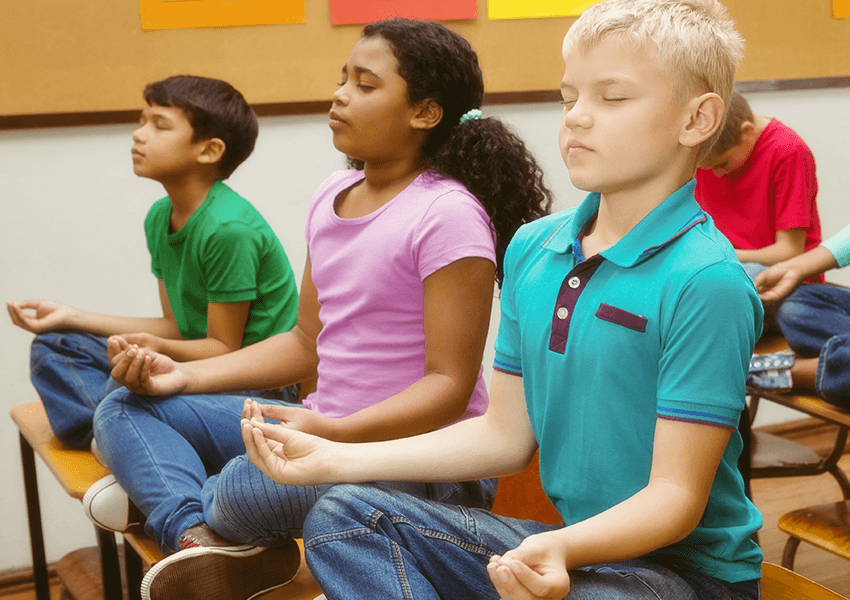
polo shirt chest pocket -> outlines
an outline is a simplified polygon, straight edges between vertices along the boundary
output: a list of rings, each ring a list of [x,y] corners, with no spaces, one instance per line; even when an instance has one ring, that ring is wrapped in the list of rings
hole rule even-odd
[[[626,328],[641,333],[645,333],[648,321],[647,317],[601,302],[596,312],[596,317],[603,320]]]

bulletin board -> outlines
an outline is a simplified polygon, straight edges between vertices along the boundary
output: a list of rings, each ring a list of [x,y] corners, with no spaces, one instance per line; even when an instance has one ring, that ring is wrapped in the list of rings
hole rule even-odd
[[[306,22],[296,24],[142,31],[138,0],[29,0],[5,3],[0,21],[0,127],[28,115],[77,115],[77,122],[86,122],[86,115],[137,111],[141,106],[141,91],[145,83],[182,73],[212,76],[232,82],[254,106],[276,107],[279,112],[314,112],[325,110],[349,51],[360,35],[361,25],[332,26],[327,0],[306,0]],[[850,19],[836,19],[832,14],[832,0],[723,0],[747,41],[746,57],[737,77],[742,81],[842,78],[850,77]],[[445,22],[448,26],[466,37],[478,51],[490,99],[524,101],[544,91],[549,96],[557,89],[562,71],[559,46],[574,17],[518,20],[488,20],[485,0],[478,0],[479,19]]]

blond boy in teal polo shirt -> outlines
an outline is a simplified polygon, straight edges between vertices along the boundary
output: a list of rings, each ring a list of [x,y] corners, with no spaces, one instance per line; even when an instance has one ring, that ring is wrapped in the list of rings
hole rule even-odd
[[[749,536],[761,526],[761,516],[746,497],[736,462],[743,442],[736,428],[743,406],[748,362],[764,316],[754,289],[729,244],[693,199],[695,168],[720,129],[743,44],[724,8],[714,0],[610,0],[592,6],[572,25],[564,41],[563,114],[558,141],[573,184],[591,193],[579,207],[520,228],[507,252],[490,404],[486,415],[417,437],[371,444],[337,444],[264,422],[249,401],[242,431],[251,460],[277,482],[292,484],[417,480],[460,481],[523,471],[539,447],[542,484],[565,522],[558,527],[419,500],[376,485],[338,485],[320,498],[303,526],[307,561],[328,600],[379,598],[682,600],[756,600],[762,553]]]

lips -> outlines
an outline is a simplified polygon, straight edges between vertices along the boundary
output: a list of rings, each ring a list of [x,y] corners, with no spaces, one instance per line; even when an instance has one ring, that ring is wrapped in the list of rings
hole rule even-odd
[[[331,110],[329,113],[329,125],[332,127],[348,123],[335,111]]]

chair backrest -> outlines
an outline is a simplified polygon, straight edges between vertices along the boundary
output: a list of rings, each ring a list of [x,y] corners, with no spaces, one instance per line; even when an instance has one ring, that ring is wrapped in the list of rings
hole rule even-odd
[[[500,478],[499,486],[493,508],[493,512],[500,515],[515,518],[533,520],[544,523],[559,525],[563,522],[557,510],[544,493],[540,480],[538,457],[536,452],[529,466],[523,472],[510,476]]]
[[[772,563],[764,563],[762,571],[763,576],[761,582],[761,600],[847,600],[847,598],[793,571]]]

